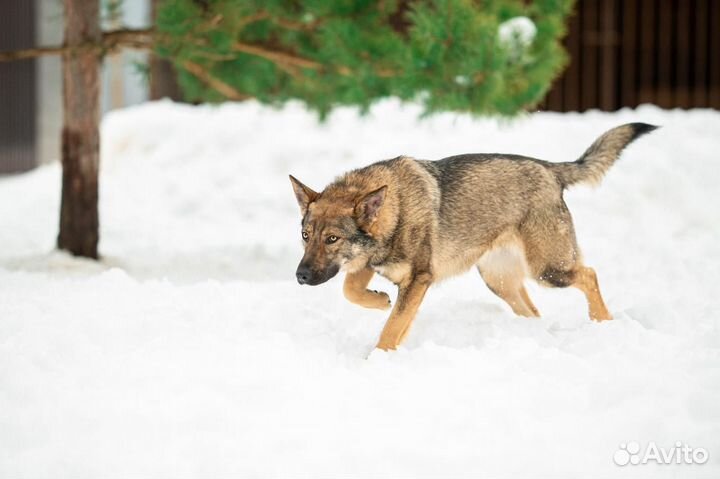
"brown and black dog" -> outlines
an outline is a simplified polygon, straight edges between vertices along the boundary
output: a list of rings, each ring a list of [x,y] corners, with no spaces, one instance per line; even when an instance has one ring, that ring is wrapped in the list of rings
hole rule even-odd
[[[399,287],[396,303],[381,334],[377,347],[384,350],[397,348],[405,337],[427,290],[432,283],[461,273],[475,266],[490,289],[507,303],[517,315],[540,316],[522,284],[527,277],[551,287],[576,287],[586,295],[590,318],[598,321],[612,319],[601,296],[594,270],[583,264],[575,236],[571,215],[563,199],[563,189],[579,182],[598,183],[629,143],[657,127],[642,123],[633,123],[614,128],[598,138],[576,162],[552,163],[522,156],[501,154],[466,154],[435,161],[418,160],[403,156],[381,162],[344,174],[318,194],[290,175],[302,215],[302,237],[306,251],[295,273],[300,284],[317,285],[329,280],[341,270],[347,271],[343,291],[348,300],[368,308],[386,309],[391,306],[387,293],[368,290],[367,286],[376,271]]]

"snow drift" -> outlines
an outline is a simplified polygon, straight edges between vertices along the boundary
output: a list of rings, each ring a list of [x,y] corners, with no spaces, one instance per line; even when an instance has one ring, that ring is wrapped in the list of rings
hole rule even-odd
[[[103,123],[101,206],[103,262],[93,263],[54,253],[61,170],[56,164],[0,182],[0,477],[179,477],[337,475],[444,477],[475,474],[487,477],[717,477],[720,472],[720,241],[720,160],[720,113],[711,111],[664,111],[648,106],[616,113],[535,114],[510,122],[445,114],[418,121],[418,108],[386,100],[362,118],[352,109],[339,110],[323,125],[296,103],[277,111],[254,103],[193,107],[161,102],[110,113]],[[372,350],[387,313],[362,309],[343,300],[340,278],[314,288],[297,286],[293,273],[301,254],[298,210],[286,174],[291,173],[318,190],[344,170],[401,154],[430,159],[466,152],[512,152],[554,161],[574,161],[603,130],[634,120],[663,126],[629,147],[598,189],[574,188],[566,194],[587,263],[596,269],[614,322],[590,323],[581,292],[528,286],[542,319],[516,318],[473,272],[431,288],[404,347],[391,354]],[[628,440],[670,448],[678,441],[710,452],[704,465],[615,465],[613,456]],[[395,294],[391,285],[378,277],[371,286]]]

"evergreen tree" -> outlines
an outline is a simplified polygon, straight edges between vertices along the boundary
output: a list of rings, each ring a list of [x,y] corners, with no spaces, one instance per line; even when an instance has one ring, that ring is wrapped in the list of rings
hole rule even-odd
[[[390,96],[423,102],[428,112],[450,110],[486,114],[510,115],[532,107],[541,100],[566,62],[566,55],[560,43],[573,0],[302,0],[166,0],[157,15],[156,52],[172,60],[180,73],[180,83],[188,99],[199,101],[252,98],[268,104],[280,104],[289,99],[300,99],[322,114],[339,105],[358,105],[366,109],[375,99]]]

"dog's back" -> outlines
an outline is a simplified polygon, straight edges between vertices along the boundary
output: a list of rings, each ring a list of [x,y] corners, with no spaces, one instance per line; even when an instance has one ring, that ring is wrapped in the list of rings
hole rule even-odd
[[[514,232],[531,210],[552,205],[562,201],[562,190],[553,173],[542,162],[521,156],[492,154],[470,154],[451,157],[436,161],[421,161],[422,166],[432,175],[438,185],[441,197],[437,214],[438,221],[437,240],[434,252],[437,278],[441,279],[464,271],[476,263],[482,255],[498,240],[510,240],[510,234]]]
[[[479,262],[480,257],[491,249],[503,246],[524,254],[527,260],[527,273],[539,281],[555,286],[566,286],[570,281],[567,274],[557,273],[570,268],[580,256],[576,243],[570,214],[563,200],[563,190],[568,186],[584,182],[597,183],[617,159],[622,151],[632,140],[656,128],[650,125],[635,123],[614,128],[603,135],[574,163],[554,163],[517,155],[499,154],[469,154],[453,156],[437,161],[420,161],[421,165],[436,179],[441,196],[438,217],[438,237],[435,254],[436,273],[440,278],[456,274]]]

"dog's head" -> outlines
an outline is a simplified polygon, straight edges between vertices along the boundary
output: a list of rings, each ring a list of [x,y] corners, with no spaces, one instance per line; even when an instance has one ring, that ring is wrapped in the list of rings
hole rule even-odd
[[[305,253],[297,269],[296,276],[299,284],[317,285],[325,282],[335,276],[341,268],[353,271],[365,267],[375,245],[375,241],[369,232],[376,219],[385,199],[387,186],[355,195],[339,194],[333,191],[315,192],[290,175],[291,182],[303,217],[302,221],[301,237],[304,244]]]

